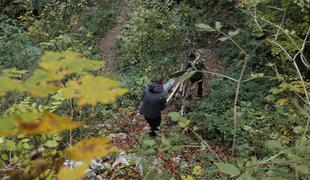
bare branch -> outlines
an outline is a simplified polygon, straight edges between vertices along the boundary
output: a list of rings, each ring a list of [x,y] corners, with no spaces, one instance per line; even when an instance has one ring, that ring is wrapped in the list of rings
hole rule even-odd
[[[285,9],[282,16],[282,20],[280,26],[281,28],[282,26],[283,25],[286,13],[286,9]],[[277,38],[280,32],[280,29],[278,29],[276,34],[275,37],[274,41],[278,39]]]
[[[253,16],[254,18],[254,20],[257,25],[257,26],[261,32],[263,31],[261,27],[258,22],[256,16],[257,18],[256,13],[257,15],[257,9],[256,6],[254,12],[255,16]]]
[[[238,80],[229,76],[218,73],[205,70],[206,71],[201,71],[201,72],[210,74],[215,75],[226,78],[235,82],[238,82]]]
[[[239,94],[241,81],[242,81],[243,76],[248,60],[249,59],[246,59],[243,65],[240,75],[239,79],[237,83],[236,94],[235,93],[234,106],[233,110],[234,112],[234,128],[233,141],[232,156],[234,156],[235,148],[236,139],[237,123],[237,105]]]
[[[305,48],[306,44],[310,31],[310,25],[308,29],[308,30],[303,42],[302,48],[300,49],[301,55],[301,60],[303,63],[307,68],[308,69],[310,69],[310,63],[309,65],[308,61],[304,55],[303,52]]]

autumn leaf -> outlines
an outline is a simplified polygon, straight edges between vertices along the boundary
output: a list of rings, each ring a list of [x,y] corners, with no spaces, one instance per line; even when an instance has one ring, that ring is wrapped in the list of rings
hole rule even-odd
[[[41,69],[37,69],[33,74],[32,76],[22,83],[22,87],[21,91],[28,91],[33,96],[40,96],[42,97],[47,96],[47,95],[56,93],[60,88],[60,87],[55,84],[51,82],[47,82],[48,72]]]
[[[71,51],[57,52],[47,51],[42,57],[40,61],[39,66],[40,67],[48,72],[48,77],[47,75],[46,81],[57,81],[63,79],[65,75],[76,73],[79,74],[87,71],[96,70],[100,69],[103,66],[104,62],[102,61],[97,61],[91,60],[81,56],[81,54]]]
[[[18,127],[20,123],[23,126],[30,128],[34,126],[36,126],[37,123],[39,123],[39,119],[42,115],[42,113],[26,112],[23,113],[20,113],[17,117],[16,115],[12,116],[6,116],[1,118],[0,121],[0,135],[2,136],[6,136],[18,134],[18,133],[20,130]]]
[[[15,135],[16,133],[16,131],[14,130],[16,126],[15,124],[12,116],[8,116],[10,117],[0,117],[0,136],[6,136]]]
[[[2,73],[3,73],[4,76],[14,79],[22,79],[22,77],[29,71],[25,70],[19,70],[16,68],[7,68],[9,69],[4,69]]]
[[[100,69],[104,63],[103,61],[97,61],[91,60],[81,56],[79,53],[70,51],[60,52],[55,52],[49,51],[44,54],[40,60],[39,66],[40,68],[36,69],[33,73],[29,78],[22,82],[16,80],[11,78],[13,73],[14,77],[20,77],[22,72],[15,70],[6,70],[10,73],[4,73],[4,75],[0,77],[0,96],[1,96],[10,91],[29,92],[33,96],[39,96],[44,97],[57,92],[61,88],[59,83],[57,84],[58,81],[63,79],[66,75],[73,74],[83,75],[87,74],[87,72]]]
[[[47,112],[42,113],[30,112],[25,112],[27,113],[22,113],[17,115],[5,117],[2,118],[0,122],[1,127],[0,128],[0,136],[7,136],[19,134],[52,134],[65,130],[73,129],[78,127],[82,124],[76,122],[72,122],[69,117],[63,116],[61,116]]]
[[[82,124],[77,122],[72,122],[72,121],[69,117],[65,116],[60,116],[52,113],[46,112],[44,112],[42,116],[39,119],[41,120],[37,123],[34,122],[30,123],[26,123],[17,119],[17,123],[19,127],[21,133],[28,134],[54,134],[61,131],[73,129],[78,127]]]
[[[80,105],[89,104],[94,105],[98,102],[106,103],[110,103],[114,101],[116,97],[122,95],[127,92],[127,89],[117,87],[121,84],[117,81],[116,81],[102,77],[96,77],[89,75],[86,76],[82,77],[80,81],[79,82],[75,81],[70,81],[67,83],[67,87],[60,90],[60,93],[66,98],[77,98],[78,100],[78,104]]]
[[[65,167],[61,168],[57,176],[57,179],[60,180],[69,180],[67,179],[74,180],[78,180],[84,176],[85,176],[86,172],[86,171],[88,168],[88,164],[83,163],[82,165],[75,168]]]
[[[70,159],[75,160],[86,160],[84,161],[90,160],[95,157],[102,157],[108,155],[117,151],[118,150],[113,144],[112,146],[111,139],[109,138],[102,137],[99,137],[95,138],[85,139],[80,141],[74,145],[70,147],[65,150]]]
[[[0,96],[1,96],[10,91],[13,91],[21,89],[21,87],[18,81],[10,78],[6,76],[0,76]]]

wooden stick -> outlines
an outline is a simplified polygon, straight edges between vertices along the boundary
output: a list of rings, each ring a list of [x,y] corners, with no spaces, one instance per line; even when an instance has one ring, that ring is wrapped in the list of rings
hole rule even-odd
[[[169,104],[170,101],[177,91],[180,85],[180,83],[178,83],[173,89],[172,93],[170,94],[167,100],[167,104]]]

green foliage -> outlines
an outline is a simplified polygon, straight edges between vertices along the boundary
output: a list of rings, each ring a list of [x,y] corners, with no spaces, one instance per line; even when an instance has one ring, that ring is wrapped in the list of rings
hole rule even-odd
[[[162,3],[157,1],[149,1],[145,2],[135,1],[133,3],[134,10],[127,16],[124,27],[121,32],[121,38],[120,36],[117,64],[120,69],[124,69],[127,71],[131,78],[140,77],[156,72],[162,72],[166,75],[179,68],[178,63],[185,61],[185,56],[187,53],[187,47],[188,42],[186,40],[190,35],[192,21],[191,17],[195,12],[197,10],[185,4],[178,4],[172,1],[166,1]],[[136,86],[135,84],[131,84],[132,87]]]
[[[31,72],[36,66],[36,64],[41,54],[41,50],[33,43],[31,38],[27,35],[25,33],[24,29],[19,25],[18,21],[9,18],[5,16],[0,16],[0,67],[7,68],[12,68],[25,69]]]
[[[113,3],[108,3],[110,4],[104,4],[100,6],[93,7],[88,13],[81,16],[80,20],[82,27],[80,28],[84,28],[90,33],[96,37],[102,37],[115,25],[116,17],[116,13],[114,8],[115,8]]]
[[[231,164],[225,163],[215,163],[215,164],[222,172],[231,176],[231,177],[238,176],[240,174],[240,170],[238,168]]]
[[[3,70],[0,76],[1,113],[0,130],[2,135],[18,135],[0,138],[0,155],[2,162],[0,168],[18,167],[23,170],[18,172],[26,179],[43,178],[55,178],[57,165],[62,163],[68,139],[73,137],[73,143],[83,138],[98,135],[108,135],[109,129],[97,126],[112,118],[119,118],[118,113],[122,112],[122,118],[132,118],[133,109],[128,110],[127,106],[134,106],[142,94],[143,86],[149,82],[150,75],[160,73],[166,76],[178,69],[186,59],[187,50],[191,48],[205,48],[215,50],[218,56],[223,60],[224,74],[238,79],[241,72],[245,51],[250,58],[241,81],[240,91],[236,107],[237,128],[236,156],[229,158],[234,128],[233,118],[234,112],[233,105],[236,87],[235,82],[213,76],[208,88],[208,94],[198,102],[186,104],[184,109],[190,112],[183,117],[177,112],[170,113],[171,123],[178,124],[170,129],[162,128],[159,138],[153,139],[139,137],[133,151],[149,156],[149,162],[143,164],[144,179],[168,179],[173,175],[168,173],[170,157],[178,153],[184,154],[189,153],[193,144],[198,146],[196,150],[200,151],[200,155],[191,154],[187,160],[182,159],[181,164],[186,162],[190,165],[171,167],[184,179],[224,178],[243,179],[306,179],[309,174],[309,153],[310,145],[308,124],[309,108],[304,102],[305,98],[304,88],[309,92],[309,83],[301,81],[288,54],[293,57],[301,46],[309,26],[309,4],[307,0],[235,1],[227,0],[211,1],[137,0],[126,2],[126,16],[118,18],[124,20],[118,44],[118,55],[116,62],[123,84],[132,88],[131,93],[117,100],[115,104],[103,105],[115,101],[115,97],[125,93],[118,82],[95,75],[102,66],[102,62],[92,61],[84,57],[100,58],[98,42],[116,23],[118,4],[110,1],[99,4],[95,1],[77,0],[60,1],[50,0],[39,1],[35,0],[19,1],[0,0],[0,68],[13,68]],[[106,139],[91,141],[87,140],[79,143],[66,153],[79,160],[85,153],[87,161],[95,156],[100,156],[115,150]],[[84,126],[70,133],[64,132],[48,136],[45,131],[56,132],[67,128],[69,117],[51,114],[51,112],[64,115],[70,115],[72,119],[84,122]],[[76,169],[62,168],[57,177],[69,179],[82,177],[89,163]],[[155,154],[157,158],[164,155],[166,160],[162,174],[161,169],[151,169]],[[29,155],[40,147],[47,149],[36,160],[30,160]],[[39,60],[43,50],[61,51],[57,53],[48,52]],[[192,75],[190,71],[178,80],[183,81]],[[41,172],[37,171],[36,167],[44,167],[48,167]],[[54,129],[49,125],[54,123],[61,126]],[[15,133],[36,134],[40,135],[19,135]],[[128,127],[118,127],[119,132]],[[118,109],[119,105],[125,107],[125,110]],[[304,51],[306,57],[308,43]],[[303,76],[307,72],[300,69]],[[10,178],[19,179],[13,174]],[[197,137],[202,141],[197,144]]]

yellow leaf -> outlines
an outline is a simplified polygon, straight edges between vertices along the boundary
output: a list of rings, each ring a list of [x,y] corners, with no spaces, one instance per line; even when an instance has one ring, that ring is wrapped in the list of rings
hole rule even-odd
[[[16,133],[15,128],[16,126],[14,122],[13,117],[9,116],[11,117],[4,117],[0,118],[0,136],[6,136],[15,135]]]
[[[0,136],[5,136],[14,135],[18,134],[19,131],[18,124],[22,124],[23,126],[28,127],[32,127],[38,123],[39,123],[39,119],[42,115],[42,113],[24,112],[25,113],[21,113],[17,116],[7,116],[0,119]],[[19,120],[19,123],[18,122]]]
[[[279,99],[276,103],[276,105],[281,106],[287,105],[288,103],[288,99]]]
[[[26,91],[35,96],[45,96],[56,93],[60,88],[59,83],[57,84],[56,82],[63,79],[67,75],[72,74],[76,74],[83,75],[89,71],[98,70],[103,66],[104,62],[102,61],[96,61],[92,60],[82,57],[79,53],[70,51],[60,52],[53,52],[49,51],[44,54],[40,60],[39,68],[33,72],[32,76],[25,81],[24,82],[20,82],[14,79],[9,78],[12,77],[19,77],[25,72],[12,69],[5,70],[4,76],[0,76],[0,96],[4,94],[9,91],[14,91],[16,90],[22,92]]]
[[[66,149],[65,151],[71,160],[84,160],[86,161],[90,160],[95,157],[102,157],[108,155],[117,151],[118,150],[111,142],[111,138],[99,137],[97,138],[85,139],[80,141],[73,146]]]
[[[82,124],[72,122],[69,117],[56,115],[48,112],[40,113],[30,112],[26,112],[28,113],[23,113],[13,116],[3,117],[0,121],[0,136],[7,136],[21,134],[51,134],[59,132],[64,130],[73,129],[78,127]]]
[[[65,116],[60,116],[52,113],[46,112],[44,112],[42,116],[39,118],[39,122],[37,123],[33,122],[29,123],[25,123],[25,122],[18,119],[17,118],[17,123],[19,127],[21,133],[28,134],[54,134],[61,131],[73,129],[78,127],[82,124],[77,122],[72,122],[72,121],[69,117]]]
[[[0,76],[0,96],[1,96],[10,91],[13,91],[21,89],[21,87],[18,81],[10,78],[6,76]]]
[[[127,91],[127,89],[117,87],[121,84],[117,81],[112,80],[102,77],[96,77],[89,75],[83,77],[82,78],[80,81],[81,82],[73,81],[68,82],[67,87],[60,90],[60,92],[64,97],[69,98],[77,98],[78,100],[78,104],[80,105],[89,104],[94,105],[98,102],[106,103],[110,103],[114,101],[116,97],[125,94]]]
[[[39,65],[44,70],[48,71],[48,76],[46,80],[49,81],[57,81],[63,79],[65,75],[76,73],[79,74],[85,72],[85,71],[96,70],[100,69],[103,66],[104,62],[102,61],[96,61],[92,60],[82,57],[79,53],[71,51],[57,52],[53,52],[49,51],[44,54]]]
[[[83,163],[82,165],[75,168],[64,167],[60,169],[59,174],[58,172],[57,179],[60,180],[78,180],[84,176],[85,176],[86,172],[86,171],[88,168],[88,164]]]
[[[56,93],[56,92],[61,88],[51,82],[48,82],[47,80],[48,76],[48,72],[41,69],[37,69],[33,74],[32,76],[22,83],[22,87],[23,87],[22,91],[29,91],[31,95],[36,96],[47,96],[47,95]]]

